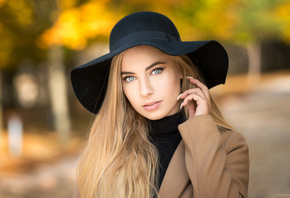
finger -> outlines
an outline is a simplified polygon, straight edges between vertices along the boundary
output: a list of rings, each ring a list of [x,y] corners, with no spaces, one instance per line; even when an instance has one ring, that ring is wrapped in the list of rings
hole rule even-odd
[[[188,106],[189,119],[190,118],[191,118],[195,116],[196,108],[195,102],[191,101]]]
[[[193,94],[197,94],[199,95],[206,100],[208,100],[208,99],[204,93],[200,88],[195,88],[187,90],[178,96],[177,100],[186,98],[188,95]]]
[[[191,115],[189,116],[194,116],[199,115],[208,114],[210,109],[210,103],[206,100],[205,100],[200,96],[196,94],[192,94],[188,96],[184,99],[184,100],[180,107],[181,108],[187,105],[188,105],[189,109]],[[196,106],[191,106],[192,104],[192,103]]]
[[[208,88],[208,87],[201,82],[197,79],[192,77],[187,77],[188,80],[193,84],[194,84],[203,91],[207,99],[210,99]]]
[[[185,97],[183,102],[181,106],[182,106],[182,107],[187,105],[189,102],[190,101],[192,100],[196,102],[197,104],[197,106],[201,104],[206,103],[204,104],[208,103],[207,100],[200,96],[201,95],[195,94],[191,94],[189,95],[186,97]]]

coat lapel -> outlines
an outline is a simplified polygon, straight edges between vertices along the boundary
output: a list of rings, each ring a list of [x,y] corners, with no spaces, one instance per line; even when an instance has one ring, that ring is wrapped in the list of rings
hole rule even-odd
[[[176,197],[180,197],[180,196],[188,184],[189,182],[189,178],[188,174],[186,170],[185,161],[185,148],[183,140],[182,140],[178,146],[171,160],[167,170],[165,174],[164,178],[159,191],[159,195],[161,198]]]

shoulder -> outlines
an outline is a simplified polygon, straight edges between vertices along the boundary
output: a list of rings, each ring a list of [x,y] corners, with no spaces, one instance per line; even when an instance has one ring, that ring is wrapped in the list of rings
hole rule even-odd
[[[248,148],[248,145],[245,139],[245,138],[241,132],[239,132],[223,128],[219,128],[219,131],[221,135],[221,145],[226,152],[227,153],[229,153],[239,149],[246,150],[247,152]]]
[[[197,116],[189,119],[180,125],[179,126],[179,130],[183,138],[199,139],[203,136],[204,138],[208,140],[212,137],[219,140],[219,146],[224,148],[225,149],[227,153],[234,149],[241,147],[247,147],[247,144],[244,137],[242,133],[238,132],[228,129],[220,127],[217,126],[212,117],[213,116],[207,115],[200,115],[202,116]]]
[[[183,123],[178,126],[180,127],[178,127],[180,131],[184,131],[188,130],[192,131],[196,131],[216,128],[216,125],[213,120],[211,116],[209,115],[201,115],[194,117],[190,118]]]

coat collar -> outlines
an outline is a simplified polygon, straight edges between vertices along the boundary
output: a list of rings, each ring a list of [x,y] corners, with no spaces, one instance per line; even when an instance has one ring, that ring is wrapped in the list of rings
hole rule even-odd
[[[180,197],[180,196],[185,189],[189,182],[190,182],[188,174],[186,170],[185,161],[185,146],[183,140],[182,140],[178,146],[170,162],[168,167],[164,178],[159,191],[159,196],[162,197]]]

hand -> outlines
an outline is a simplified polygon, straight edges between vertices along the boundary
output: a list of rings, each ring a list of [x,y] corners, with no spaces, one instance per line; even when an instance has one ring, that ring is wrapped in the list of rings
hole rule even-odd
[[[189,113],[189,118],[196,116],[201,115],[209,114],[211,106],[209,92],[207,87],[198,80],[192,77],[187,77],[187,78],[192,84],[196,85],[196,88],[194,88],[187,90],[178,96],[177,100],[182,99],[184,99],[180,107],[181,108],[187,105],[188,105]]]

